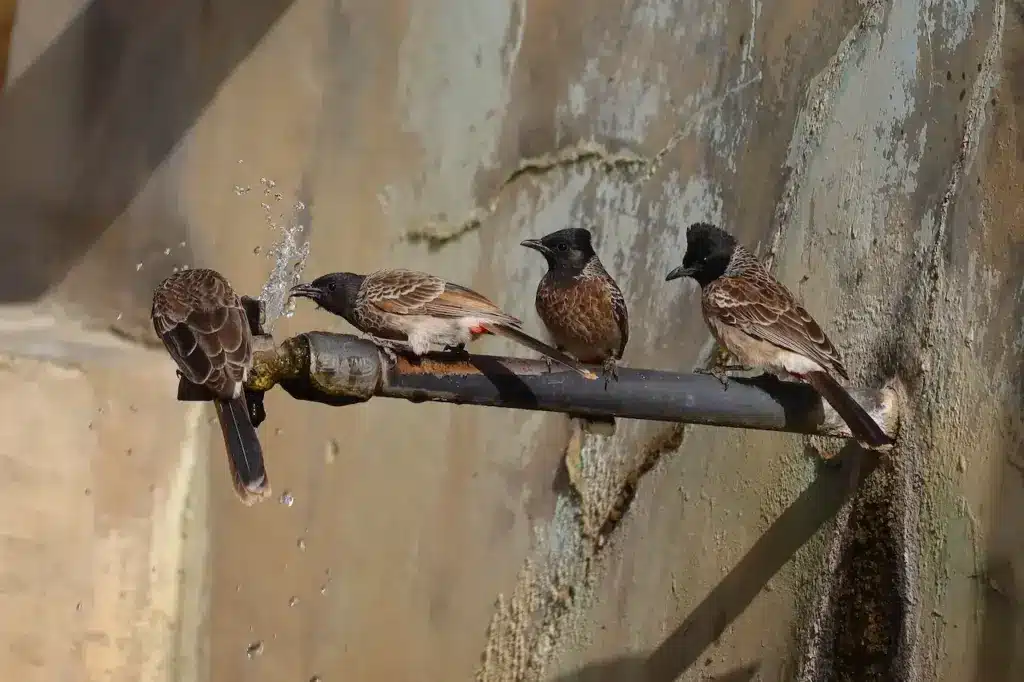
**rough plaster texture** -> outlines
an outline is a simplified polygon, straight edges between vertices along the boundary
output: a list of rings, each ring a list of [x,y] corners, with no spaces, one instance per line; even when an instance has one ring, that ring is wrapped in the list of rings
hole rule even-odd
[[[727,3],[636,0],[615,4],[529,0],[446,0],[436,3],[304,0],[259,14],[232,14],[225,3],[185,3],[172,15],[148,2],[134,14],[113,2],[97,21],[99,35],[127,26],[132,37],[90,64],[97,73],[145,55],[150,98],[132,97],[135,71],[120,65],[95,107],[135,104],[142,119],[168,123],[118,136],[99,113],[83,124],[63,105],[43,140],[57,151],[97,126],[122,150],[142,145],[135,174],[97,176],[112,187],[94,211],[114,225],[56,258],[42,303],[147,342],[148,289],[177,264],[216,266],[242,291],[259,292],[271,270],[282,224],[301,224],[311,246],[305,273],[396,265],[426,269],[481,289],[536,328],[531,299],[544,263],[517,242],[571,224],[591,226],[602,257],[628,297],[634,326],[626,364],[683,369],[702,361],[711,349],[691,285],[662,282],[682,256],[684,226],[697,219],[720,221],[765,256],[839,343],[856,383],[900,385],[905,401],[900,446],[878,461],[820,439],[622,421],[615,438],[573,440],[561,416],[378,401],[344,410],[301,404],[272,392],[263,437],[274,488],[295,502],[242,507],[231,494],[217,442],[211,447],[209,522],[191,562],[209,546],[209,573],[185,572],[202,604],[201,646],[179,647],[200,679],[449,680],[594,682],[628,680],[1016,680],[1024,666],[1022,510],[1024,503],[1022,252],[1019,120],[1024,6],[995,0]],[[36,4],[15,24],[10,70],[27,69],[58,29]],[[126,441],[150,436],[141,420],[188,410],[169,404],[171,377],[164,361],[147,381],[146,416],[121,420]],[[276,322],[275,334],[345,326],[306,305]],[[74,597],[36,591],[26,603],[55,610],[54,623],[75,627]],[[112,634],[149,655],[165,642],[111,623]],[[65,390],[68,439],[94,417]],[[156,465],[177,471],[185,460],[170,429]],[[105,546],[75,512],[82,552]],[[79,578],[86,591],[116,573],[103,563]],[[89,370],[64,380],[88,396],[98,383]],[[145,556],[144,523],[122,551]],[[35,301],[40,291],[5,288],[8,301]],[[12,397],[35,380],[10,370]],[[205,85],[166,105],[199,72]],[[26,160],[28,181],[53,182]],[[185,70],[157,50],[179,50]],[[133,586],[143,578],[128,571],[115,580]],[[32,206],[17,214],[50,224]],[[35,443],[32,450],[54,454],[59,444]],[[513,350],[494,339],[483,350]],[[56,543],[57,529],[35,539]]]
[[[86,367],[6,355],[0,361],[0,409],[5,416],[0,454],[5,472],[0,517],[0,627],[5,644],[0,664],[4,680],[197,680],[200,659],[206,548],[205,450],[199,437],[203,407],[167,404],[164,396],[175,384],[165,359],[149,352],[142,370],[129,363],[92,363]],[[50,329],[49,338],[74,339],[74,332]]]

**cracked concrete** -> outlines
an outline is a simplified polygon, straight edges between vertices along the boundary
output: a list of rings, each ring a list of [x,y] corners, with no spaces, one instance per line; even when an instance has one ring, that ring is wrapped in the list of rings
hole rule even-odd
[[[869,0],[721,3],[632,0],[620,5],[534,0],[448,0],[429,8],[410,2],[298,0],[208,96],[179,106],[196,112],[120,212],[109,215],[92,242],[29,239],[43,228],[18,235],[32,257],[52,255],[46,287],[6,286],[7,301],[23,304],[0,328],[5,400],[11,414],[62,405],[44,439],[35,421],[13,422],[5,569],[9,614],[42,614],[18,639],[3,670],[14,679],[53,679],[53,671],[87,679],[393,679],[580,682],[709,680],[1015,680],[1023,665],[1024,501],[1022,217],[1019,128],[1024,38],[1021,5],[993,0]],[[299,404],[273,391],[262,433],[274,485],[291,504],[237,505],[215,443],[206,449],[204,412],[172,403],[168,362],[130,339],[152,340],[146,321],[151,284],[182,264],[215,266],[248,294],[295,274],[395,266],[423,268],[479,289],[539,330],[531,299],[545,265],[517,244],[566,225],[586,225],[628,300],[634,325],[626,365],[691,368],[713,353],[692,286],[662,281],[682,255],[685,225],[695,220],[720,221],[761,254],[835,339],[857,384],[900,383],[906,395],[900,445],[877,461],[826,439],[622,421],[614,437],[573,440],[562,416],[378,401],[345,409]],[[99,26],[151,26],[112,52],[141,56],[178,22],[194,31],[168,43],[185,58],[146,62],[174,77],[146,76],[161,95],[191,81],[174,63],[224,67],[222,33],[253,14],[186,2],[188,13],[151,22],[108,7]],[[117,72],[89,122],[75,122],[77,52],[71,48],[37,142],[44,160],[110,113],[132,70]],[[12,33],[11,74],[22,73],[66,20],[27,5]],[[276,334],[346,327],[311,307],[277,304]],[[283,232],[268,217],[311,245],[307,260],[271,262]],[[153,148],[113,145],[137,174],[167,137],[151,130]],[[67,215],[19,205],[10,222]],[[27,157],[23,188],[50,178]],[[103,438],[93,447],[88,425],[103,404]],[[47,569],[79,565],[56,588]],[[89,64],[96,73],[124,61],[99,55]],[[505,340],[488,339],[481,351],[515,351]],[[163,121],[178,109],[148,112],[136,119]],[[25,490],[39,491],[25,527]],[[85,447],[70,463],[52,458]]]

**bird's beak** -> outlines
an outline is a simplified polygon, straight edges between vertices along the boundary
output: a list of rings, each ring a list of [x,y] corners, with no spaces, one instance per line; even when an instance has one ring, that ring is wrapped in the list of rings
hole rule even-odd
[[[552,254],[552,250],[541,242],[540,240],[532,239],[528,239],[521,242],[521,246],[523,246],[537,251],[546,256]]]
[[[693,275],[693,269],[682,266],[679,266],[669,272],[664,280],[669,281]]]
[[[318,288],[311,284],[300,283],[290,288],[289,293],[289,298],[296,297],[302,297],[316,300],[316,299],[320,292]]]

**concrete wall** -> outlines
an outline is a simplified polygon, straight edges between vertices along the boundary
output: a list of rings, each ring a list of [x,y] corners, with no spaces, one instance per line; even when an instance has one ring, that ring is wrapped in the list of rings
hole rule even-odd
[[[1024,396],[1018,109],[1024,6],[991,0],[727,3],[638,0],[618,4],[498,0],[121,3],[68,1],[19,6],[0,116],[4,218],[0,294],[26,318],[4,331],[3,401],[10,416],[5,493],[2,600],[4,632],[23,633],[2,668],[13,679],[51,679],[69,669],[84,679],[136,679],[146,664],[170,680],[389,679],[594,682],[620,680],[1016,680],[1024,668],[1024,549],[1020,542],[1024,505]],[[572,440],[561,416],[378,401],[345,409],[299,404],[274,391],[261,432],[275,492],[295,501],[244,508],[234,499],[207,411],[173,403],[173,371],[148,330],[148,297],[154,283],[181,264],[217,267],[244,293],[264,290],[273,313],[293,267],[310,274],[390,265],[423,268],[481,289],[536,328],[531,296],[544,264],[517,242],[570,224],[591,226],[602,258],[627,294],[634,326],[627,365],[689,369],[710,349],[692,286],[661,281],[682,256],[685,225],[700,218],[722,222],[765,256],[837,341],[857,384],[897,383],[905,393],[903,432],[897,452],[878,461],[820,439],[623,421],[614,439]],[[275,319],[275,335],[344,325],[301,305],[294,316]],[[30,332],[45,312],[62,332]],[[109,329],[128,342],[99,341]],[[513,351],[494,339],[483,350]]]

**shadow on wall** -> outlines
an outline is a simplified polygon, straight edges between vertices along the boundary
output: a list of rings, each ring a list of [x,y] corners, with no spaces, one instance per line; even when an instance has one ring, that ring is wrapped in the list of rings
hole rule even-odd
[[[161,0],[93,0],[28,68],[10,82],[0,98],[0,209],[5,218],[0,228],[0,303],[28,302],[40,298],[70,270],[131,203],[205,109],[225,80],[295,0],[181,0],[170,4]]]
[[[981,640],[977,653],[975,678],[977,682],[1009,682],[1020,679],[1020,671],[1024,661],[1024,586],[1019,579],[1024,567],[1013,565],[1019,560],[1019,538],[1016,534],[1019,524],[1012,520],[1019,514],[1021,497],[1024,493],[1024,354],[1018,352],[1008,394],[1012,397],[1002,407],[1007,446],[991,495],[992,503],[988,527],[992,529],[987,542],[984,562],[978,575],[973,576],[983,608]],[[1024,273],[1024,244],[1018,244],[1011,257],[1011,272]],[[1024,320],[1024,302],[1013,302],[1013,319]]]
[[[624,657],[594,664],[556,680],[556,682],[657,682],[660,678],[650,677],[644,659],[640,657]],[[750,664],[733,669],[727,672],[710,675],[702,679],[712,682],[750,682],[755,679],[760,669],[760,662]]]
[[[631,657],[599,663],[558,679],[559,682],[673,682],[684,672],[694,665],[702,654],[747,607],[768,582],[839,510],[856,492],[878,466],[878,457],[855,446],[849,445],[838,455],[839,467],[825,463],[812,484],[780,515],[740,561],[658,648],[645,658]],[[706,678],[722,682],[742,682],[753,679],[760,668],[760,662]]]

